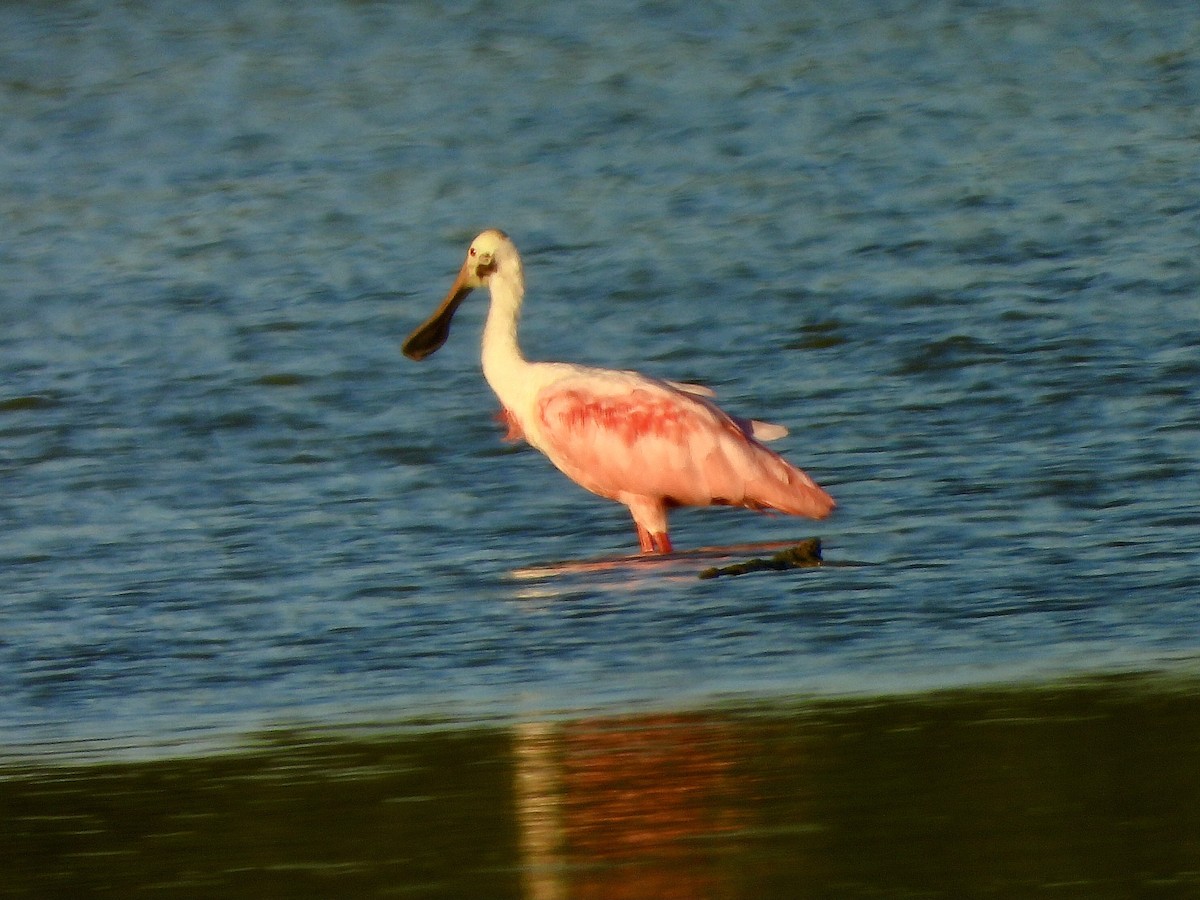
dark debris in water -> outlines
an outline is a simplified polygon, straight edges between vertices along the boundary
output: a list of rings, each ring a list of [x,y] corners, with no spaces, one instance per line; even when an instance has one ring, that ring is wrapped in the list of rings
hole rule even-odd
[[[45,395],[29,395],[0,399],[0,413],[32,411],[46,409],[57,405],[57,401],[52,397]]]
[[[702,570],[698,577],[702,579],[711,579],[726,575],[738,575],[761,571],[780,571],[801,568],[810,568],[822,565],[821,542],[819,538],[810,538],[777,553],[768,558],[753,558],[743,562],[721,567],[712,567]]]

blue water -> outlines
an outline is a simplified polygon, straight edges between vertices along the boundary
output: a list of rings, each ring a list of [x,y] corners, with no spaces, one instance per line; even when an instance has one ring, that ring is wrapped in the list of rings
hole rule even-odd
[[[1200,656],[1200,414],[1200,13],[1192,3],[1001,3],[677,4],[251,3],[4,4],[0,17],[0,743],[10,747],[104,740],[167,744],[294,722],[468,720],[614,707],[700,705],[720,698],[893,692],[1036,676],[1193,667]],[[526,567],[634,551],[626,511],[574,488],[533,451],[505,446],[477,360],[483,296],[464,308],[448,347],[419,367],[400,356],[398,343],[440,300],[473,233],[502,226],[523,249],[530,286],[522,339],[529,356],[627,367],[712,386],[731,410],[790,426],[780,449],[834,494],[840,509],[822,524],[725,510],[678,511],[672,521],[677,548],[822,536],[828,568],[701,581],[683,564],[519,578]]]

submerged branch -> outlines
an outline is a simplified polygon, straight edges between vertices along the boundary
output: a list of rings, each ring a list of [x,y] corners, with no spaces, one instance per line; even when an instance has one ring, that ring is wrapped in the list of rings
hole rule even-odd
[[[810,538],[775,554],[768,558],[754,558],[743,562],[722,567],[712,567],[702,570],[698,577],[702,579],[711,579],[726,575],[739,575],[759,571],[779,571],[800,568],[808,568],[822,565],[821,542],[819,538]]]

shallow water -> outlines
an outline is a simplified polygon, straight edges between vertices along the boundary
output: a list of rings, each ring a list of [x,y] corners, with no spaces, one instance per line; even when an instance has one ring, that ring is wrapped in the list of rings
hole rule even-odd
[[[1197,486],[1200,289],[1200,14],[1190,4],[756,4],[720,12],[685,5],[289,4],[258,0],[238,5],[9,4],[0,9],[0,205],[6,221],[0,247],[0,752],[11,759],[204,753],[263,730],[437,721],[442,727],[718,705],[888,695],[1126,672],[1192,672],[1200,643]],[[700,582],[685,562],[517,577],[549,562],[605,559],[637,547],[624,510],[572,487],[534,452],[504,445],[476,359],[484,302],[468,303],[445,350],[419,366],[400,357],[398,343],[441,297],[472,234],[503,226],[523,250],[530,290],[522,338],[529,356],[598,363],[711,385],[730,409],[791,427],[780,448],[838,498],[838,513],[822,524],[723,510],[678,511],[672,533],[680,549],[821,537],[829,567]]]
[[[0,803],[7,812],[0,850],[9,896],[210,896],[633,897],[1054,897],[1102,898],[1194,896],[1200,885],[1200,794],[1194,772],[1200,725],[1195,681],[1120,678],[1022,689],[959,691],[909,698],[721,707],[550,720],[421,732],[370,729],[267,732],[234,754],[17,768],[0,779]]]

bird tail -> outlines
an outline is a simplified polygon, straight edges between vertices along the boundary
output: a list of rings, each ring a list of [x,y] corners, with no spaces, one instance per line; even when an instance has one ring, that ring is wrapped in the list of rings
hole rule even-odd
[[[776,456],[778,464],[771,476],[751,486],[746,495],[747,506],[816,519],[822,519],[828,516],[836,506],[834,499],[805,473]]]

